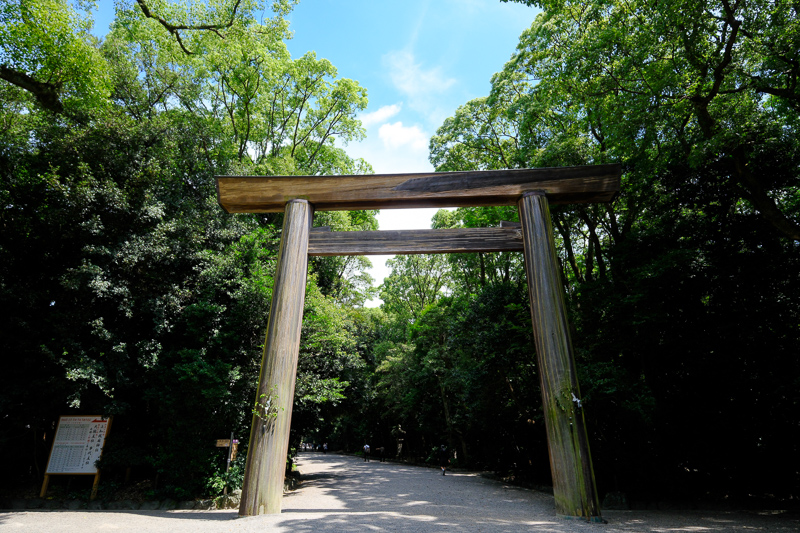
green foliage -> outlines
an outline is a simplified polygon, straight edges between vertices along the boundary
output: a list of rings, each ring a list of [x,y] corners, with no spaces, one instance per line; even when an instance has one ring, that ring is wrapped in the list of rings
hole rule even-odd
[[[280,400],[275,392],[275,387],[273,387],[269,394],[260,394],[253,406],[252,412],[253,416],[261,419],[265,423],[273,421],[277,418],[280,411],[283,411],[283,408],[278,409],[275,404]]]
[[[315,274],[318,285],[323,294],[332,297],[344,305],[356,307],[361,306],[367,301],[373,298],[377,291],[373,287],[373,279],[365,269],[371,267],[371,263],[365,256],[335,256],[331,257],[309,257],[311,271]],[[328,226],[333,231],[372,231],[377,229],[377,222],[375,218],[377,211],[324,211],[315,214],[314,222],[316,226]]]
[[[243,484],[246,461],[246,456],[239,454],[230,464],[230,468],[226,473],[226,465],[221,465],[219,459],[213,460],[212,473],[207,482],[208,494],[212,497],[220,496],[226,487],[231,491],[240,490]]]
[[[131,467],[133,477],[151,479],[155,496],[185,498],[201,495],[220,479],[212,467],[218,454],[213,441],[233,433],[246,443],[271,297],[281,217],[269,215],[226,215],[217,204],[213,176],[241,170],[274,173],[362,173],[372,171],[365,162],[352,160],[337,144],[363,135],[355,114],[366,106],[365,91],[355,81],[337,79],[335,67],[311,54],[292,61],[286,50],[288,2],[277,3],[274,18],[256,20],[260,2],[216,2],[184,4],[157,1],[120,3],[113,29],[101,46],[88,37],[89,22],[65,2],[9,3],[0,9],[0,64],[0,200],[0,303],[15,312],[1,326],[4,353],[14,353],[0,379],[0,409],[9,415],[0,422],[0,450],[17,447],[20,439],[36,443],[30,458],[12,466],[8,479],[36,481],[52,440],[56,416],[75,412],[115,416],[102,463],[105,481],[116,481]],[[313,265],[318,277],[330,271],[323,294],[312,276],[296,413],[318,413],[345,400],[347,389],[360,379],[356,326],[347,303],[368,299],[364,261]],[[331,225],[354,228],[375,226],[374,211],[337,214]],[[46,93],[9,79],[6,68],[25,75],[28,82],[51,81]],[[168,30],[169,25],[218,25],[217,31],[195,29]],[[166,26],[145,13],[144,6],[167,22]]]
[[[70,109],[78,105],[85,108],[103,105],[108,97],[111,85],[107,66],[98,51],[96,39],[90,34],[92,23],[91,17],[78,14],[67,0],[9,0],[0,5],[0,79],[29,91],[45,109],[62,112],[64,100]]]
[[[376,369],[376,391],[384,412],[407,431],[405,449],[424,458],[429,445],[446,443],[457,452],[459,464],[502,469],[515,462],[525,469],[546,467],[546,455],[541,455],[544,436],[541,415],[531,410],[538,402],[538,383],[532,350],[530,319],[524,289],[508,284],[487,284],[477,296],[444,297],[426,308],[414,322],[405,341],[385,340],[376,347],[382,361]]]
[[[500,105],[519,118],[519,128],[526,138],[520,143],[531,157],[540,149],[545,153],[572,137],[589,145],[589,161],[624,160],[629,166],[631,179],[669,172],[674,165],[684,165],[702,174],[715,173],[726,189],[763,217],[782,235],[794,240],[800,239],[796,212],[791,207],[797,194],[796,181],[773,175],[755,162],[761,152],[777,143],[793,146],[798,98],[796,57],[799,21],[789,2],[709,3],[701,5],[679,0],[661,6],[645,2],[540,2],[545,10],[522,37],[517,53],[493,82],[493,94]],[[519,95],[510,102],[503,95]]]
[[[325,297],[314,284],[310,284],[307,291],[295,390],[295,403],[292,415],[291,440],[293,446],[299,447],[300,442],[312,440],[319,434],[318,442],[327,441],[337,418],[357,405],[364,393],[366,374],[366,351],[368,347],[363,344],[360,338],[363,329],[361,311]]]
[[[0,6],[0,307],[14,311],[0,325],[6,367],[0,378],[0,451],[33,442],[29,458],[10,465],[9,480],[39,479],[58,414],[97,413],[116,416],[101,464],[106,481],[117,484],[127,468],[154,483],[153,496],[188,498],[240,485],[243,453],[226,476],[213,441],[232,432],[245,443],[251,422],[280,232],[281,215],[224,215],[215,201],[214,174],[368,174],[370,164],[349,157],[340,145],[365,134],[356,116],[366,107],[366,91],[313,52],[292,60],[285,46],[291,2],[276,2],[272,18],[258,18],[261,1],[121,2],[112,31],[101,45],[88,35],[90,18],[65,1],[34,0]],[[622,192],[610,205],[552,206],[553,223],[599,487],[647,498],[694,499],[797,494],[797,428],[800,259],[798,244],[798,20],[790,3],[581,2],[530,2],[546,9],[522,36],[516,54],[492,80],[491,94],[463,104],[431,138],[431,161],[439,171],[623,163]],[[375,295],[365,258],[314,258],[310,263],[291,429],[292,446],[309,441],[357,451],[365,443],[393,451],[402,437],[404,455],[425,459],[431,447],[446,443],[460,465],[493,468],[544,485],[550,477],[522,257],[520,253],[398,257],[381,289],[382,310],[361,307]],[[491,227],[518,219],[514,207],[479,207],[437,212],[434,228]],[[315,224],[339,231],[376,230],[375,211],[316,213]],[[256,398],[257,415],[272,416],[264,398]]]
[[[475,294],[488,284],[522,283],[525,277],[521,254],[503,253],[479,253],[475,254],[451,254],[447,256],[448,269],[447,286],[455,293]],[[503,221],[513,222],[519,219],[515,208],[508,206],[476,207],[459,208],[453,211],[440,210],[434,217],[433,228],[480,227],[499,227]]]
[[[622,192],[611,205],[553,207],[552,214],[564,286],[567,295],[600,492],[620,489],[641,498],[703,499],[713,497],[744,498],[746,494],[791,494],[798,482],[787,463],[796,464],[796,428],[782,413],[797,401],[791,390],[798,371],[791,344],[800,340],[796,311],[785,306],[797,296],[792,280],[798,279],[798,229],[797,74],[797,13],[789,3],[593,2],[521,2],[545,9],[522,36],[516,54],[493,79],[491,95],[465,103],[431,138],[431,160],[438,170],[533,167],[622,162]],[[481,255],[450,258],[450,286],[483,297],[497,267]],[[498,219],[489,208],[437,215],[439,227],[495,226]],[[509,280],[522,279],[518,263],[509,267]],[[758,472],[775,472],[767,482]]]
[[[381,298],[384,302],[383,306],[386,311],[408,320],[416,319],[427,306],[436,302],[441,296],[446,282],[447,266],[445,258],[441,255],[407,255],[394,258],[387,261],[387,265],[392,268],[391,274],[386,278],[381,286]]]

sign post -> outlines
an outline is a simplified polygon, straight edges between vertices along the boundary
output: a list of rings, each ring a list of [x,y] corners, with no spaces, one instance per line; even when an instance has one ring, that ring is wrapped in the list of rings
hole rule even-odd
[[[99,483],[100,472],[95,463],[100,458],[110,426],[112,420],[99,416],[60,416],[42,487],[40,497],[45,498],[50,475],[94,475],[94,481],[90,499],[95,500]]]
[[[231,432],[230,439],[218,439],[216,442],[216,447],[228,447],[227,455],[226,470],[226,475],[230,470],[230,466],[232,459],[235,459],[235,452],[238,442],[234,438],[234,434],[235,433]],[[227,482],[223,489],[223,494],[227,496]]]

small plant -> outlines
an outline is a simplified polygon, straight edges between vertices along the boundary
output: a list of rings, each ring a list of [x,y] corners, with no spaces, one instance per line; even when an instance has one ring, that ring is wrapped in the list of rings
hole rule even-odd
[[[207,486],[211,496],[217,496],[222,494],[226,486],[232,491],[240,489],[243,483],[246,458],[244,455],[239,455],[231,463],[230,468],[227,473],[221,467],[216,467],[213,473],[207,480]]]
[[[281,407],[279,408],[277,404],[279,399],[276,390],[277,386],[273,386],[270,390],[268,394],[261,394],[256,401],[252,410],[252,413],[266,424],[276,419],[279,412],[285,409]]]

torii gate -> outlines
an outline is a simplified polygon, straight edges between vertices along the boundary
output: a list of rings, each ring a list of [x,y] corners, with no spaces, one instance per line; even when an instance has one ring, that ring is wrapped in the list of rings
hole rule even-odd
[[[244,516],[280,512],[294,393],[309,255],[366,255],[508,251],[524,252],[557,515],[602,522],[587,436],[548,204],[610,202],[619,190],[621,167],[617,164],[571,167],[437,173],[337,176],[299,176],[271,177],[217,176],[218,200],[228,213],[285,212],[272,299],[251,430],[239,515]],[[432,207],[492,206],[517,204],[522,227],[478,228],[397,231],[329,232],[312,228],[313,211]]]

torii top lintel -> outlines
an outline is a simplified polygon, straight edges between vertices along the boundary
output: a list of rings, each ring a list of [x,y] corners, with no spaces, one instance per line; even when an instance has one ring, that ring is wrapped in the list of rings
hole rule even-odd
[[[602,202],[611,201],[620,188],[621,165],[615,164],[586,166],[432,173],[326,176],[217,176],[218,203],[229,213],[252,213],[283,212],[287,202],[296,199],[304,199],[310,202],[316,211],[400,208],[514,205],[527,192],[544,191],[552,204]]]

